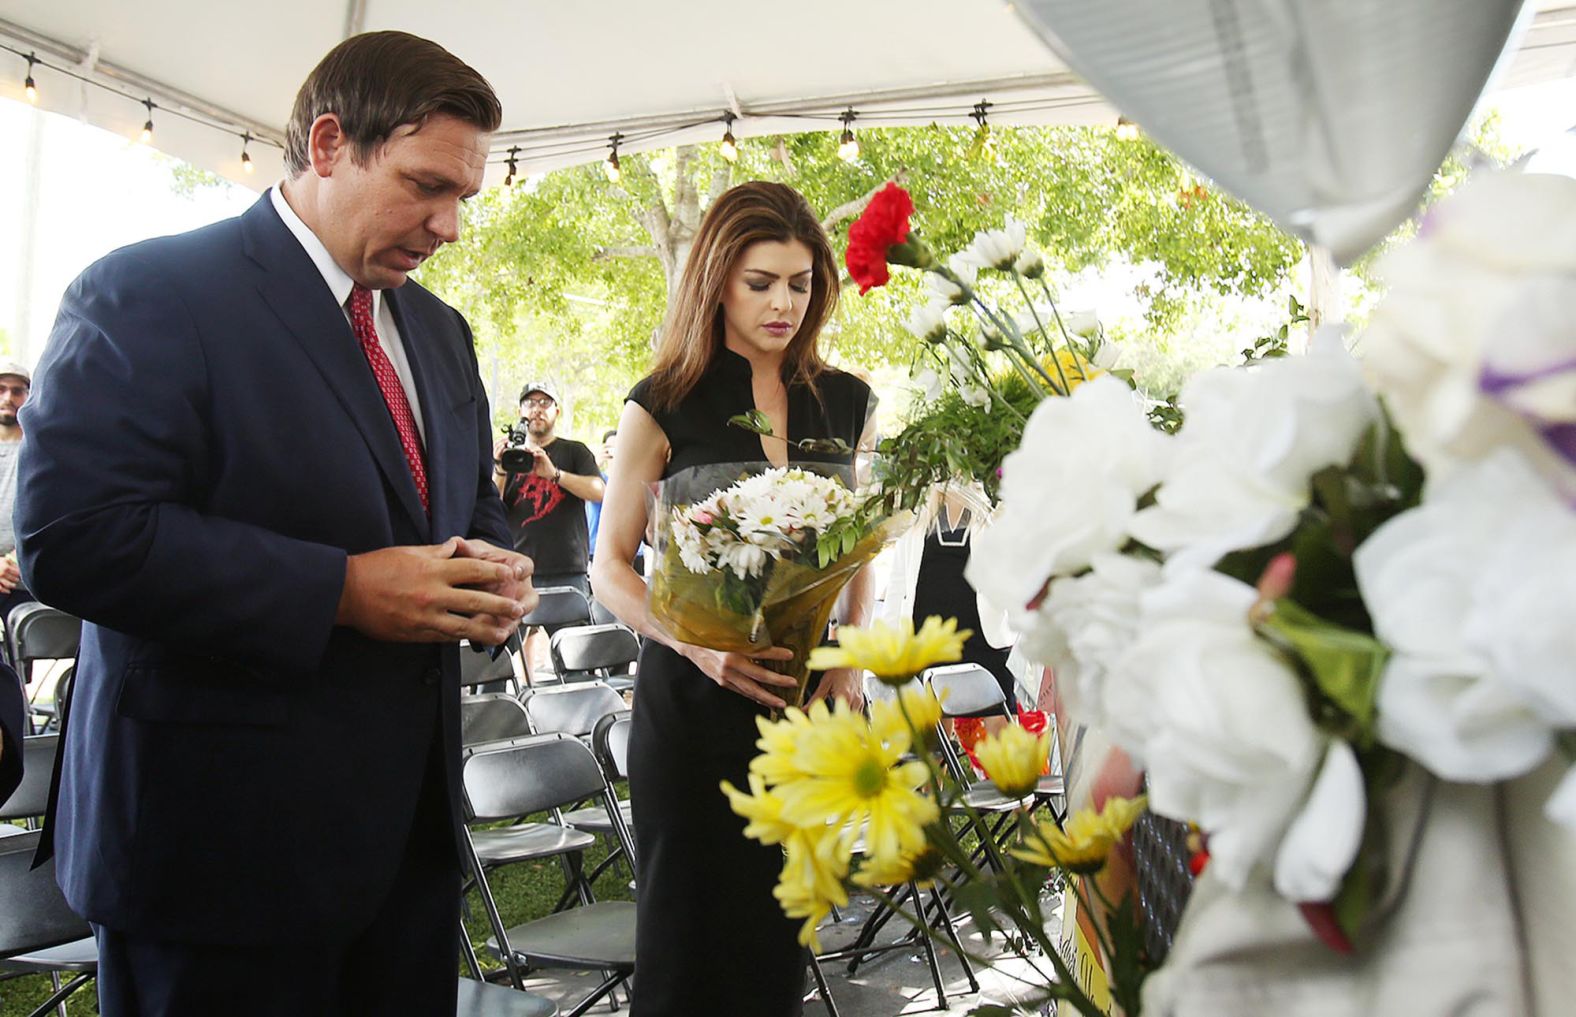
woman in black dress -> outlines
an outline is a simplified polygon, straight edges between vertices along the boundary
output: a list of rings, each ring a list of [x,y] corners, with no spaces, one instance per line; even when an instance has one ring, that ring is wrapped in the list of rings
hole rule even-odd
[[[750,841],[718,786],[724,779],[744,788],[758,733],[756,717],[781,704],[794,681],[758,663],[792,656],[781,647],[750,656],[677,642],[651,622],[643,583],[628,565],[648,527],[647,484],[695,465],[764,460],[848,463],[849,456],[806,453],[784,441],[727,425],[730,417],[756,409],[787,439],[836,438],[857,447],[872,403],[869,386],[821,361],[816,341],[838,298],[838,267],[823,229],[803,197],[785,185],[753,181],[723,193],[704,217],[667,317],[652,373],[631,390],[618,430],[614,469],[608,485],[591,577],[597,598],[647,639],[638,665],[629,766],[637,854],[637,958],[632,1017],[782,1017],[802,1012],[806,957],[796,938],[797,924],[784,916],[771,893],[783,862],[780,848]],[[829,671],[814,695],[862,703],[858,675]],[[862,623],[869,606],[868,582],[863,574],[854,580],[849,624]]]

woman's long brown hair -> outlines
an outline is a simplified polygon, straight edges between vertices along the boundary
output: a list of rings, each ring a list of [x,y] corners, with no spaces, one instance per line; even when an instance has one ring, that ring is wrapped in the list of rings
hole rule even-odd
[[[701,379],[724,345],[721,299],[731,271],[746,248],[761,241],[800,241],[810,249],[813,261],[811,287],[807,309],[799,329],[785,350],[785,380],[807,384],[814,393],[817,379],[828,367],[817,351],[818,336],[836,307],[839,290],[837,263],[824,230],[805,198],[787,185],[754,180],[732,188],[722,194],[704,216],[663,327],[652,374],[651,397],[658,409],[668,410],[677,406]]]

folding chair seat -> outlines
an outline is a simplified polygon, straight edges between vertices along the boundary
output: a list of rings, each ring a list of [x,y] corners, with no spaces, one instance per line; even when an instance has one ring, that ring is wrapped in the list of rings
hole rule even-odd
[[[563,682],[599,680],[620,691],[626,690],[634,685],[634,673],[640,650],[639,637],[628,627],[618,623],[565,627],[550,636],[550,649],[555,669]]]
[[[548,823],[524,824],[546,828],[532,844],[528,835],[509,833],[520,827],[467,832],[471,868],[494,934],[487,946],[506,963],[512,983],[519,988],[522,967],[603,970],[604,980],[565,1016],[579,1017],[634,971],[635,906],[628,902],[595,902],[580,870],[580,853],[594,841],[590,835]],[[484,745],[468,751],[461,768],[468,814],[472,823],[514,820],[599,796],[605,809],[615,805],[600,767],[586,746],[571,736],[549,734]],[[486,880],[485,871],[503,862],[551,856],[564,858],[571,881],[579,880],[582,904],[506,929]],[[484,858],[483,844],[493,840],[489,861]]]
[[[480,693],[488,693],[509,691],[517,694],[521,689],[514,662],[516,653],[520,651],[521,643],[518,629],[510,638],[496,657],[492,657],[490,650],[466,644],[461,647],[460,656],[462,690],[470,690]]]
[[[23,737],[22,745],[24,771],[22,780],[9,799],[0,803],[0,822],[23,820],[32,821],[43,816],[47,808],[48,797],[55,757],[59,747],[60,736],[56,733]]]
[[[928,669],[922,677],[942,699],[943,717],[954,719],[994,711],[1011,720],[1005,696],[995,678],[988,670],[978,664],[955,664]],[[942,741],[943,755],[949,770],[965,789],[964,802],[979,812],[1000,813],[1015,811],[1024,801],[1003,796],[989,780],[978,779],[960,746],[953,737],[944,737]],[[1062,775],[1053,774],[1041,778],[1033,795],[1036,806],[1066,795]]]
[[[462,977],[459,982],[457,1017],[557,1017],[559,1009],[552,1001],[535,994]]]
[[[460,701],[461,745],[468,747],[487,742],[506,740],[534,734],[527,712],[516,697],[503,693],[488,693],[478,695],[462,696]]]
[[[0,839],[0,969],[8,975],[47,973],[55,980],[56,990],[32,1012],[29,1017],[41,1017],[91,980],[97,971],[97,947],[86,922],[71,911],[56,883],[53,861],[31,870],[32,859],[41,834],[35,831]],[[65,985],[60,985],[59,976],[62,972],[74,975]]]

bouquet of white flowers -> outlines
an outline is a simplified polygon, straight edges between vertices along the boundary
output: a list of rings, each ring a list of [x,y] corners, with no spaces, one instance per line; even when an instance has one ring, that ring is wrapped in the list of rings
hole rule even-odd
[[[675,639],[716,649],[749,652],[775,645],[794,649],[795,657],[778,668],[799,678],[798,694],[790,702],[803,700],[809,649],[819,643],[841,590],[898,529],[874,500],[853,490],[851,469],[808,462],[780,468],[761,463],[734,463],[687,468],[660,484],[656,537],[657,565],[649,591],[653,616]]]

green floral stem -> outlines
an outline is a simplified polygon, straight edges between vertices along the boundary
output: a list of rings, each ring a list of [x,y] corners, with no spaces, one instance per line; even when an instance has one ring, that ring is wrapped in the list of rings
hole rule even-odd
[[[990,309],[977,295],[972,295],[972,304],[976,314],[988,327],[993,327],[1006,342],[1008,351],[1017,353],[1043,380],[1047,387],[1065,393],[1065,378],[1063,378],[1063,389],[1057,390],[1056,383],[1040,364],[1038,360],[1022,341],[1015,328]],[[1059,374],[1061,368],[1057,365]]]
[[[971,827],[979,833],[981,843],[1000,871],[1006,875],[1012,894],[1001,902],[1013,924],[1032,937],[1040,948],[1050,959],[1059,983],[1067,987],[1068,993],[1064,998],[1086,1017],[1105,1017],[1104,1013],[1082,990],[1054,944],[1045,933],[1037,895],[1027,895],[1019,879],[1016,865],[1008,863],[989,834],[979,814],[967,803],[960,784],[958,798]],[[940,773],[929,750],[919,753],[926,767],[931,787],[944,811],[934,829],[946,831],[944,841],[935,846],[970,880],[983,880],[984,875],[958,844],[945,820]],[[924,738],[915,725],[900,694],[897,703],[916,744],[925,749]]]
[[[1043,275],[1039,281],[1060,331],[1070,350],[1074,349],[1072,341],[1060,316],[1057,304]],[[1087,375],[1075,352],[1074,362],[1082,382],[1088,380]],[[1029,299],[1026,291],[1025,298]],[[1030,305],[1032,311],[1032,299]]]
[[[1014,271],[1013,279],[1024,299],[1040,333],[1046,340],[1049,346],[1053,365],[1062,384],[1059,394],[1070,395],[1071,388],[1056,352],[1056,347],[1045,327],[1033,303],[1033,299],[1019,274]],[[1071,343],[1057,315],[1057,323],[1070,350]],[[1057,312],[1053,300],[1051,306],[1053,313]],[[1074,360],[1076,364],[1078,358],[1075,353]]]

